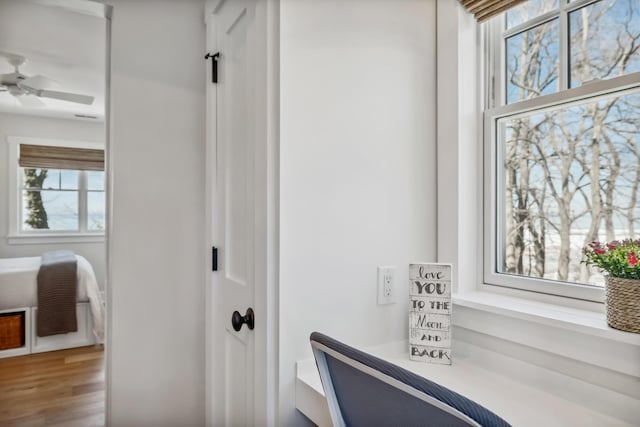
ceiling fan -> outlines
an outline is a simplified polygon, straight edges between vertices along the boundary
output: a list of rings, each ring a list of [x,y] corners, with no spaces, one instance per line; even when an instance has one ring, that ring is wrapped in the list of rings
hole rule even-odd
[[[8,92],[16,98],[20,104],[26,107],[41,107],[45,105],[39,98],[49,98],[88,105],[92,104],[94,100],[93,96],[65,92],[55,91],[47,89],[53,81],[41,75],[36,75],[30,77],[20,73],[19,68],[27,61],[24,56],[6,52],[0,52],[0,56],[4,56],[8,63],[14,67],[14,72],[4,74],[0,74],[0,92]]]

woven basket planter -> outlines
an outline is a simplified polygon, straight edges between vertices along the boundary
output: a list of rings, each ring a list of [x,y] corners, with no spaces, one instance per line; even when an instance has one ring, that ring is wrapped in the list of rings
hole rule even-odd
[[[626,279],[610,276],[606,276],[606,300],[607,322],[612,328],[630,332],[640,333],[640,280],[632,279]]]

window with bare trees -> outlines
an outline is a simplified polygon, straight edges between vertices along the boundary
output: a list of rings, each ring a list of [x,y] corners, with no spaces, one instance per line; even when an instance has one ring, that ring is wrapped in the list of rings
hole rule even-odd
[[[53,139],[8,136],[8,193],[5,198],[9,208],[10,242],[48,242],[94,239],[104,237],[106,208],[105,195],[104,151],[101,144],[93,142],[51,140]]]
[[[582,247],[593,241],[607,241],[637,238],[640,233],[640,204],[638,200],[640,183],[640,0],[529,0],[490,22],[487,31],[488,90],[490,97],[485,115],[485,249],[485,282],[592,300],[601,299],[603,279],[599,272],[582,264]]]

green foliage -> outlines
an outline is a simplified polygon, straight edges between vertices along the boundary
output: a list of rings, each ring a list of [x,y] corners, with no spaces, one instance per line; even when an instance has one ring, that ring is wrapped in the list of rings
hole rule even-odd
[[[602,244],[598,242],[593,242],[583,249],[585,258],[582,262],[588,265],[592,265],[596,266],[605,272],[614,277],[629,279],[640,279],[640,263],[637,261],[640,256],[640,239],[635,240],[627,239],[621,242],[616,240],[608,243]]]
[[[26,197],[28,214],[27,218],[24,222],[34,229],[48,229],[48,219],[40,191],[27,191]],[[46,169],[24,169],[25,182],[26,188],[41,188],[47,176],[48,170]]]

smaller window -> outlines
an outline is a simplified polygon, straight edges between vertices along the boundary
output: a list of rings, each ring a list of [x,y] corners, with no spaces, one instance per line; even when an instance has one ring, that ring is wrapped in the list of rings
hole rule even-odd
[[[512,103],[556,92],[558,91],[559,56],[558,55],[560,44],[559,34],[560,32],[558,19],[552,20],[506,38],[506,77],[507,103]]]
[[[606,79],[640,71],[640,41],[638,37],[640,33],[640,2],[632,0],[613,0],[596,2],[576,10],[568,12],[569,18],[570,87],[578,87],[585,83],[598,79]]]
[[[9,205],[14,205],[15,218],[12,227],[14,235],[103,234],[105,227],[105,191],[104,154],[103,150],[55,145],[25,144],[21,143],[17,145],[16,155],[10,158],[10,169],[15,177],[15,191],[10,197]]]

